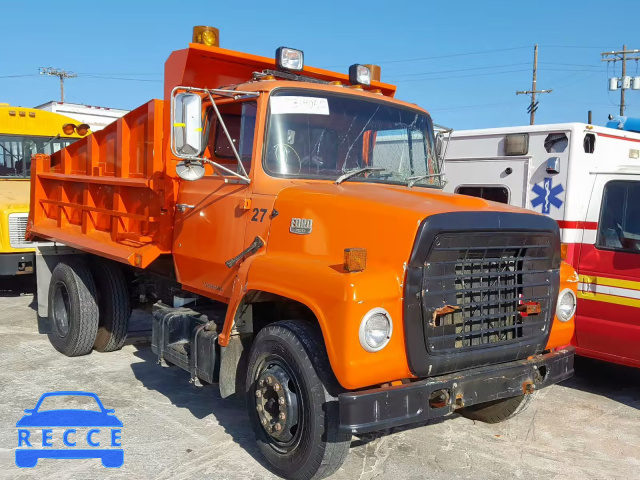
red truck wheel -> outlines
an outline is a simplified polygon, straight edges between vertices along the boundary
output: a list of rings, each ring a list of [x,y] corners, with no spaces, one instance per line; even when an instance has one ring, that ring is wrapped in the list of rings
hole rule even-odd
[[[341,466],[349,451],[351,435],[338,432],[339,416],[337,398],[329,392],[336,392],[337,382],[333,376],[319,329],[313,325],[296,321],[281,321],[267,326],[260,331],[254,341],[249,356],[246,394],[248,413],[260,449],[277,474],[286,478],[299,479],[317,479],[329,476]]]
[[[60,352],[70,357],[88,354],[92,351],[98,328],[98,308],[96,300],[96,288],[90,271],[84,259],[79,257],[69,259],[61,262],[54,268],[49,287],[49,319],[51,327],[51,332],[48,336],[53,346]]]

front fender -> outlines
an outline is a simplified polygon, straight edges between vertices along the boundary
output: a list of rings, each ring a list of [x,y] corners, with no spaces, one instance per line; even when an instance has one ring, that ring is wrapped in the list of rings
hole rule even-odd
[[[325,259],[293,254],[267,253],[250,258],[251,262],[246,261],[246,277],[238,287],[239,295],[231,302],[223,335],[230,333],[235,311],[246,293],[253,291],[264,291],[294,300],[307,306],[315,315],[322,331],[332,369],[339,383],[346,389],[355,389],[384,383],[403,378],[411,377],[406,356],[402,308],[403,272],[395,272],[391,269],[378,269],[368,266],[364,272],[351,273],[345,272],[340,265],[333,265]],[[359,343],[359,329],[362,317],[375,306],[385,308],[392,317],[393,329],[389,344],[379,352],[371,353],[364,350]],[[223,336],[222,341],[226,343],[229,337]]]
[[[545,349],[550,349],[565,346],[570,344],[575,332],[575,314],[568,322],[560,322],[554,312],[553,322],[549,339]],[[578,276],[575,270],[567,263],[563,261],[560,268],[560,283],[559,294],[566,289],[571,289],[577,297]]]

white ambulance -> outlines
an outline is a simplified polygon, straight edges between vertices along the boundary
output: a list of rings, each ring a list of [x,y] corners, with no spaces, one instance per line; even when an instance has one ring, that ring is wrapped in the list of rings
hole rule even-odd
[[[453,132],[446,156],[446,191],[475,196],[533,210],[557,219],[561,229],[563,253],[579,274],[579,286],[574,343],[578,354],[640,368],[640,129],[636,120],[627,121],[637,132],[627,130],[624,120],[607,124],[621,128],[611,128],[575,123],[486,129]]]

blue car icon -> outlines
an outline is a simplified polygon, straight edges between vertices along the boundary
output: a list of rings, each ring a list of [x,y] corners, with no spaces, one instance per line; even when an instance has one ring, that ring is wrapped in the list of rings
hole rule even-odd
[[[90,447],[100,447],[100,442],[93,441],[92,434],[99,434],[102,429],[111,429],[111,446],[120,446],[120,428],[124,425],[114,414],[114,410],[105,408],[96,393],[76,391],[47,392],[42,395],[33,409],[25,409],[25,415],[15,424],[19,429],[19,447],[24,444],[31,447],[29,437],[32,429],[42,429],[42,441],[43,447],[53,445],[45,442],[51,440],[49,428],[65,428],[64,441],[65,446],[72,447],[77,444],[68,440],[69,436],[76,433],[75,428],[91,428],[87,435],[87,441]],[[119,448],[17,448],[15,455],[16,465],[23,468],[36,467],[39,458],[73,459],[100,458],[104,467],[115,468],[122,466],[124,460],[123,449]],[[93,399],[99,408],[98,410],[70,409],[41,410],[42,403],[49,397],[89,397]]]

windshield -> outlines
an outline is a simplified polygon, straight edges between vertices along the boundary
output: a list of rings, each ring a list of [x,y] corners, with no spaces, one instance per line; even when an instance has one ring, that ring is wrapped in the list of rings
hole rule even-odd
[[[31,156],[37,153],[51,154],[73,143],[76,139],[37,136],[5,135],[0,134],[0,178],[29,178],[30,174]]]
[[[346,174],[361,169],[365,170],[349,177],[347,181],[372,182],[436,187],[441,188],[441,179],[437,159],[435,154],[433,132],[430,118],[422,112],[397,106],[387,102],[330,93],[301,90],[284,89],[275,91],[271,94],[267,146],[264,161],[265,170],[271,175],[299,178],[312,178],[336,180]]]

